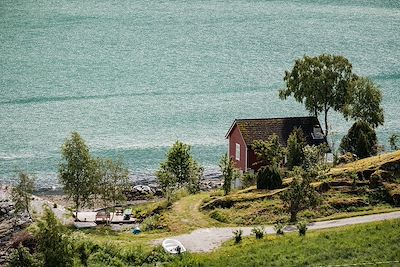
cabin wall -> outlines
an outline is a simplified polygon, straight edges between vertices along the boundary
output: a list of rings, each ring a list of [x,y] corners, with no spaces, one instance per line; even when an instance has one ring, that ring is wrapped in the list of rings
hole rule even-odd
[[[261,166],[261,165],[255,163],[258,161],[255,154],[253,150],[249,148],[247,154],[247,160],[248,164],[247,167],[248,169],[252,169],[255,173]]]
[[[235,125],[230,134],[228,138],[229,146],[229,156],[234,160],[236,168],[240,169],[242,172],[246,171],[246,165],[247,153],[246,155],[247,150],[246,145],[244,141],[240,132],[239,128]],[[238,161],[236,158],[236,144],[240,144],[240,158]]]

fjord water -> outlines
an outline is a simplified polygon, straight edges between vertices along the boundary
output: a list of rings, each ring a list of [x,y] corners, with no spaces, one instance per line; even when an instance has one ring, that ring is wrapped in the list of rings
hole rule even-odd
[[[56,173],[63,141],[73,131],[79,131],[95,155],[109,157],[122,156],[133,174],[151,174],[163,159],[168,146],[178,139],[191,144],[196,158],[210,171],[217,169],[218,159],[227,149],[225,134],[235,118],[251,118],[308,115],[300,103],[279,100],[277,90],[283,86],[283,72],[291,68],[296,58],[324,53],[345,55],[352,63],[356,73],[372,78],[382,89],[386,120],[383,127],[378,128],[379,140],[386,145],[388,134],[400,131],[399,107],[400,61],[400,1],[322,1],[248,1],[244,0],[220,1],[94,0],[77,1],[65,0],[1,0],[0,5],[0,93],[0,182],[11,182],[17,170],[26,170],[37,175],[41,186],[57,185]],[[339,115],[330,117],[337,141],[350,126]]]

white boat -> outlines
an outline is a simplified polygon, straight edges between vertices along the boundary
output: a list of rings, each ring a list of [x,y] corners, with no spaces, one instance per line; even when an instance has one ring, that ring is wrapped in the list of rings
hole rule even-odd
[[[172,254],[179,254],[187,251],[180,241],[173,239],[165,239],[162,243],[162,245],[165,251]]]

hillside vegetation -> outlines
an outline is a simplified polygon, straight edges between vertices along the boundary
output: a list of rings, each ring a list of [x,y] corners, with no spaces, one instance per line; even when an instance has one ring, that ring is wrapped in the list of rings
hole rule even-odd
[[[307,209],[299,213],[299,218],[303,220],[319,220],[323,218],[335,218],[368,214],[385,212],[396,209],[400,202],[400,151],[368,158],[333,168],[322,178],[312,183],[313,187],[318,191],[322,201],[315,209]],[[286,222],[290,219],[284,209],[284,205],[279,196],[281,192],[286,190],[286,186],[292,180],[287,178],[284,182],[284,188],[273,190],[258,190],[254,187],[239,191],[223,197],[215,196],[205,202],[202,206],[202,210],[212,218],[221,222],[242,225],[271,224],[278,222]]]

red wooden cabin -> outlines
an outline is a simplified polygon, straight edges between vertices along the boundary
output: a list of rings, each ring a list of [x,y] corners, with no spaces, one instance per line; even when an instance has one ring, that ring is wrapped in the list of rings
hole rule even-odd
[[[278,135],[281,145],[286,147],[288,137],[295,127],[302,129],[309,145],[319,145],[324,143],[327,144],[327,141],[323,134],[318,118],[309,116],[311,117],[296,117],[278,118],[256,119],[236,119],[233,123],[226,135],[228,142],[228,155],[235,161],[236,167],[243,172],[250,171],[257,171],[260,166],[256,165],[257,160],[253,150],[251,148],[253,141],[258,140],[267,141],[272,134]]]

